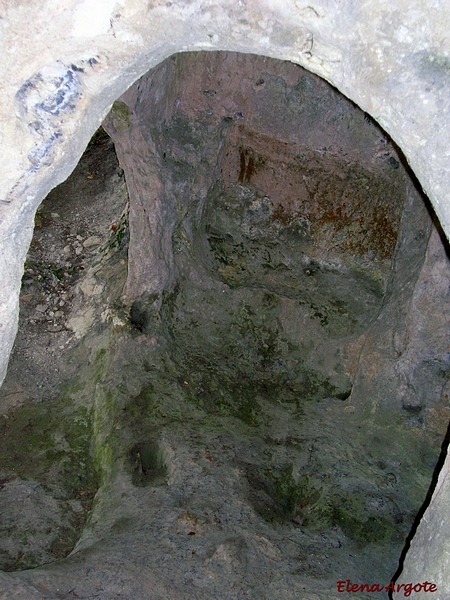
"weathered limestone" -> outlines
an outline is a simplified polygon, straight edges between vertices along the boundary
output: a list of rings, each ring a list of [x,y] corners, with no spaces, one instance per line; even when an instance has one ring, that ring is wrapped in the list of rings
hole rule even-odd
[[[427,581],[436,585],[437,590],[436,597],[443,600],[448,597],[449,547],[450,525],[447,517],[448,511],[448,499],[450,495],[449,460],[448,455],[445,464],[439,476],[431,502],[413,539],[406,560],[404,569],[398,581],[399,585],[417,584]],[[423,586],[415,590],[414,597],[420,600],[424,600],[431,595]],[[404,597],[404,591],[400,588],[399,592],[393,595],[396,599]]]
[[[218,53],[188,53],[173,56],[144,76],[116,101],[104,125],[113,138],[120,162],[125,170],[130,196],[130,223],[131,233],[128,279],[124,297],[130,302],[146,293],[162,292],[173,279],[172,236],[174,228],[188,211],[201,214],[208,190],[218,182],[225,189],[239,185],[260,189],[273,200],[274,222],[284,223],[296,221],[309,241],[303,249],[315,258],[349,265],[376,261],[381,280],[386,279],[395,248],[405,195],[406,176],[394,147],[379,128],[325,82],[293,64],[251,55],[222,52]]]
[[[207,210],[210,239],[218,258],[217,269],[225,283],[238,288],[251,280],[261,285],[263,275],[245,253],[239,256],[240,235],[219,211],[242,210],[239,198],[232,198],[232,185],[251,186],[264,190],[269,197],[252,199],[252,215],[243,217],[242,228],[255,241],[269,234],[274,219],[289,225],[298,209],[305,218],[309,198],[307,189],[316,189],[307,164],[314,164],[321,177],[323,194],[335,168],[332,156],[345,156],[356,172],[360,164],[374,169],[371,175],[396,166],[389,147],[377,148],[378,139],[353,123],[350,138],[346,138],[346,107],[334,108],[341,115],[342,131],[333,122],[321,132],[313,123],[326,121],[326,92],[321,95],[310,115],[306,106],[302,115],[284,117],[290,110],[289,100],[282,100],[279,106],[261,95],[262,88],[270,85],[274,99],[278,95],[273,73],[290,82],[279,96],[289,98],[299,92],[298,73],[288,65],[277,65],[269,61],[240,59],[241,84],[232,84],[235,68],[232,56],[203,56],[189,65],[189,57],[174,57],[150,72],[119,99],[105,123],[114,139],[131,191],[130,225],[132,234],[127,292],[131,299],[158,292],[167,286],[174,270],[169,233],[188,212],[196,216]],[[359,362],[350,406],[368,427],[379,427],[380,433],[396,412],[410,413],[412,422],[420,412],[427,425],[429,435],[438,440],[444,437],[448,415],[446,392],[447,378],[436,374],[448,372],[446,346],[449,324],[444,307],[449,268],[436,230],[429,243],[431,222],[423,203],[410,183],[396,193],[405,194],[405,207],[392,190],[390,194],[388,220],[393,227],[398,203],[404,209],[395,266],[395,275],[385,308],[366,337]],[[321,207],[315,206],[316,213],[305,226],[309,235],[318,232],[315,242],[302,246],[303,252],[314,251],[316,258],[333,257],[345,262],[347,242],[351,243],[351,260],[370,251],[380,269],[388,255],[388,231],[373,223],[368,212],[359,224],[353,219],[353,237],[340,228],[345,217],[328,219],[328,230],[320,231]],[[173,234],[178,252],[195,243],[194,225],[184,225]],[[305,139],[312,156],[301,169],[303,180],[296,181],[292,160],[301,150]],[[182,291],[175,301],[176,310],[193,318],[193,324],[177,330],[177,337],[198,324]],[[133,148],[146,164],[159,165],[157,169],[138,169],[133,159]],[[224,188],[205,200],[205,189],[212,188],[215,177],[220,179]],[[331,339],[317,354],[325,362],[334,345]],[[164,261],[153,260],[145,251],[149,246],[158,250]],[[163,277],[140,277],[148,271],[150,261]],[[405,478],[411,480],[417,468],[403,463]],[[193,365],[186,371],[186,385],[194,385]],[[334,214],[332,194],[326,203],[328,217]],[[351,197],[344,194],[348,213],[355,210]],[[295,189],[295,199],[290,207],[288,181]],[[377,240],[377,230],[386,235],[371,248],[371,239]],[[323,304],[328,286],[324,281],[320,287]],[[330,157],[321,148],[341,149]],[[160,223],[149,233],[146,229],[151,221]],[[439,579],[440,594],[446,593],[443,578]],[[315,330],[309,325],[305,332],[305,341]],[[279,203],[274,216],[270,198]],[[381,187],[386,193],[390,185],[387,178]],[[340,176],[345,178],[346,164],[342,162]],[[333,226],[340,232],[334,244]],[[142,250],[133,251],[133,238]],[[306,278],[302,298],[308,297]],[[151,333],[151,322],[147,319],[144,326]],[[205,129],[209,129],[209,141],[203,139]],[[159,98],[152,95],[153,89],[161,90]],[[307,92],[304,105],[312,106]],[[250,90],[241,98],[239,88]],[[223,89],[217,74],[228,84]],[[194,282],[201,277],[192,270]],[[193,252],[200,261],[201,249]],[[263,220],[264,207],[270,218]],[[367,211],[368,200],[360,200]],[[151,206],[152,221],[146,216]],[[360,239],[358,227],[366,233]],[[258,227],[265,227],[266,234],[259,232]],[[364,248],[359,245],[359,239],[368,245]],[[397,230],[389,233],[397,240]],[[345,391],[336,387],[335,395]],[[345,349],[348,360],[352,350]],[[320,279],[320,267],[314,276]],[[219,119],[226,119],[226,129]],[[324,155],[322,165],[317,155]],[[278,282],[274,290],[283,289]],[[202,352],[196,347],[194,356]]]
[[[32,234],[34,212],[43,197],[70,173],[90,137],[116,99],[141,75],[164,58],[177,51],[225,49],[263,54],[296,62],[327,79],[379,122],[401,148],[430,199],[447,236],[450,230],[448,122],[449,92],[448,26],[450,6],[445,2],[371,0],[355,6],[321,0],[312,5],[298,0],[289,2],[258,1],[250,2],[200,2],[152,3],[136,0],[113,2],[66,1],[58,4],[59,13],[55,14],[54,2],[49,0],[37,8],[27,3],[4,8],[0,23],[2,63],[1,67],[0,138],[4,150],[0,183],[0,276],[2,283],[0,291],[0,381],[4,376],[17,325],[18,294],[24,259]],[[448,569],[444,538],[435,535],[432,557],[440,556],[439,571]],[[430,540],[440,525],[434,517],[419,527],[418,539]]]
[[[50,188],[64,179],[73,168],[89,138],[115,99],[138,77],[163,58],[177,51],[192,49],[229,49],[263,54],[296,62],[324,77],[374,117],[401,147],[432,202],[445,230],[450,226],[450,216],[446,201],[449,174],[446,123],[448,112],[448,71],[446,27],[448,6],[440,2],[397,2],[395,6],[388,2],[371,1],[352,9],[324,1],[311,6],[300,1],[279,4],[271,2],[216,4],[198,1],[192,3],[104,2],[67,2],[57,19],[49,2],[50,26],[45,7],[12,6],[5,11],[2,22],[2,80],[9,83],[3,88],[1,100],[2,146],[9,149],[3,158],[0,194],[2,201],[1,227],[2,285],[0,320],[2,324],[2,379],[16,330],[18,285],[25,253],[30,240],[34,210]],[[28,23],[27,38],[23,38],[23,22]]]

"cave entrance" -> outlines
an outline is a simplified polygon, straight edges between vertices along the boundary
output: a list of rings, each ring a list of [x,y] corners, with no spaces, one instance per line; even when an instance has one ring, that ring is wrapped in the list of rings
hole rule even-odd
[[[372,120],[327,83],[298,66],[259,56],[213,52],[176,54],[149,72],[116,101],[103,126],[113,139],[129,192],[129,213],[103,197],[104,206],[116,206],[114,214],[94,203],[93,218],[103,222],[106,239],[88,243],[81,235],[79,248],[100,248],[75,284],[83,299],[66,323],[78,339],[78,360],[87,359],[84,398],[91,398],[95,463],[108,485],[109,500],[97,506],[96,521],[100,522],[123,489],[144,509],[136,513],[141,532],[118,511],[111,525],[109,544],[114,547],[117,530],[132,555],[151,540],[154,550],[151,561],[181,584],[187,564],[201,581],[213,572],[216,598],[232,584],[242,591],[248,587],[275,598],[304,597],[304,590],[336,590],[337,579],[389,582],[415,517],[425,497],[448,422],[447,287],[448,263],[442,241],[396,147]],[[107,180],[123,187],[122,173],[110,165]],[[93,179],[101,182],[102,165],[98,164]],[[130,230],[127,272],[123,269]],[[129,317],[120,302],[122,287]]]

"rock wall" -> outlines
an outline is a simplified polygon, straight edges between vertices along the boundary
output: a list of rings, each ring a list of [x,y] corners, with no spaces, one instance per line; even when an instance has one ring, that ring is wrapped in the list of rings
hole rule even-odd
[[[0,194],[2,203],[1,228],[2,257],[1,270],[3,285],[0,299],[2,330],[2,380],[17,326],[18,286],[26,251],[31,238],[33,213],[46,193],[70,174],[87,142],[113,102],[134,81],[151,67],[177,50],[226,49],[257,53],[295,62],[324,77],[376,119],[400,146],[431,200],[445,231],[450,222],[446,200],[449,173],[445,122],[448,112],[446,40],[446,6],[418,2],[413,5],[405,1],[395,5],[375,0],[352,9],[324,1],[311,5],[295,1],[281,5],[264,2],[220,5],[199,0],[186,6],[182,3],[121,2],[118,6],[109,1],[97,6],[82,0],[64,3],[56,19],[51,3],[47,11],[53,15],[50,27],[45,4],[37,14],[33,7],[21,4],[8,7],[2,18],[2,80],[9,83],[2,88],[2,145],[8,149],[3,161]],[[22,35],[24,21],[28,24],[26,39]]]
[[[387,2],[375,0],[357,6],[319,1],[315,3],[229,2],[217,7],[216,3],[196,1],[191,3],[105,2],[101,4],[66,0],[56,12],[51,1],[36,8],[24,2],[4,8],[1,21],[2,66],[1,123],[0,138],[4,149],[0,190],[0,274],[2,281],[0,300],[1,380],[4,374],[17,327],[18,295],[24,260],[31,238],[35,210],[47,192],[65,178],[74,167],[84,147],[114,101],[141,75],[164,58],[178,51],[224,49],[256,53],[297,62],[328,80],[381,124],[401,148],[433,204],[445,232],[450,229],[448,145],[448,6],[442,2]],[[170,257],[158,255],[156,246],[153,251],[161,262],[162,281],[171,279]],[[435,518],[418,531],[421,536],[431,536],[436,523]],[[242,179],[250,174],[249,158],[244,153]],[[406,389],[415,388],[414,377],[405,373]],[[427,380],[427,366],[418,377]],[[437,555],[443,541],[436,537]],[[154,223],[154,229],[160,232],[160,223]]]
[[[293,65],[280,64],[268,59],[224,53],[199,57],[186,54],[170,58],[140,80],[117,102],[105,124],[114,139],[131,191],[131,241],[127,294],[129,300],[140,299],[134,306],[144,332],[155,334],[152,315],[163,291],[176,285],[174,308],[178,320],[187,319],[185,328],[178,326],[174,331],[181,354],[175,359],[185,364],[186,385],[211,390],[196,366],[183,358],[183,340],[191,329],[199,326],[197,356],[208,349],[209,361],[216,351],[202,335],[197,314],[193,317],[189,297],[192,293],[201,307],[211,302],[180,284],[180,259],[173,260],[172,242],[177,253],[194,253],[196,268],[190,267],[190,277],[199,282],[204,276],[196,271],[206,252],[194,233],[202,215],[207,225],[206,233],[214,257],[209,266],[228,287],[239,288],[250,285],[305,302],[332,332],[324,345],[319,342],[321,334],[309,323],[303,331],[303,358],[307,357],[308,335],[317,353],[305,361],[310,366],[321,361],[327,365],[322,371],[316,367],[314,377],[321,380],[310,397],[323,397],[325,380],[330,396],[350,397],[348,409],[376,447],[387,423],[395,421],[404,481],[412,481],[422,467],[406,463],[401,456],[408,444],[405,432],[422,422],[438,446],[445,435],[448,417],[448,357],[445,343],[449,330],[446,306],[448,265],[437,229],[428,242],[432,225],[425,205],[401,168],[398,155],[378,129],[326,85]],[[352,273],[362,269],[380,291],[383,301],[370,300]],[[333,339],[340,327],[335,309],[336,298],[345,309],[345,329],[337,335],[342,364],[336,365],[337,348]],[[351,303],[334,276],[327,280],[327,267],[333,264],[346,274],[342,284],[353,293]],[[159,169],[136,169],[132,150]],[[274,241],[260,247],[273,228],[272,237],[287,245],[280,257]],[[301,273],[295,275],[287,249],[292,245]],[[151,265],[165,276],[145,277]],[[154,252],[146,253],[149,247],[158,249],[164,260],[155,260]],[[432,455],[424,451],[423,463],[433,464]],[[209,336],[225,339],[225,332],[208,332]],[[283,266],[283,275],[277,278],[276,263]],[[350,380],[341,374],[351,372],[351,365],[356,365]],[[133,239],[138,241],[141,251],[133,251]],[[332,305],[327,301],[327,290],[332,290]],[[306,323],[306,317],[296,314],[296,321]],[[272,255],[261,262],[260,251]],[[359,324],[348,330],[349,319]],[[373,303],[372,315],[366,312],[368,304]],[[406,416],[407,427],[398,416],[402,413]],[[126,123],[118,115],[127,113]],[[303,292],[294,291],[299,283]],[[238,230],[232,219],[240,221]],[[151,307],[144,299],[150,295]]]
[[[303,250],[313,259],[364,267],[376,262],[381,282],[386,279],[395,249],[405,194],[406,176],[394,147],[375,123],[322,80],[294,64],[256,56],[223,52],[203,54],[189,53],[174,56],[149,72],[116,101],[104,125],[114,139],[120,162],[126,171],[131,200],[130,211],[131,243],[129,253],[129,272],[125,295],[130,303],[143,294],[161,291],[173,280],[172,236],[174,228],[188,211],[201,213],[209,189],[218,182],[226,190],[240,185],[257,191],[271,203],[273,236],[277,235],[277,227],[290,225],[304,230]],[[267,228],[270,224],[261,222],[260,228]]]

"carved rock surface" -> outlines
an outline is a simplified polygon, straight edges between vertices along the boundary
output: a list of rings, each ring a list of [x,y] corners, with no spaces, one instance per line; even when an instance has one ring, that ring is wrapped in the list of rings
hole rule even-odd
[[[418,508],[423,502],[445,430],[447,294],[443,282],[449,263],[421,197],[403,169],[400,156],[378,128],[324,82],[294,65],[236,53],[186,54],[171,57],[142,78],[117,101],[105,123],[114,139],[130,194],[128,268],[125,274],[126,214],[119,218],[125,188],[108,157],[101,166],[100,146],[84,159],[76,176],[86,190],[86,231],[62,248],[81,260],[66,331],[62,336],[75,374],[36,393],[55,420],[61,402],[71,413],[57,424],[40,422],[41,404],[29,400],[6,420],[5,464],[13,446],[31,427],[37,447],[32,474],[39,490],[49,476],[43,466],[55,440],[61,453],[81,457],[74,465],[92,464],[99,486],[89,520],[69,557],[46,565],[49,540],[36,531],[40,554],[28,543],[29,554],[15,567],[40,565],[33,569],[4,576],[2,583],[8,593],[113,597],[119,591],[127,597],[206,598],[250,598],[337,598],[336,581],[344,576],[356,581],[389,581]],[[61,206],[76,184],[70,182],[47,201]],[[73,446],[72,422],[76,423],[83,447]],[[45,202],[41,226],[57,227],[57,219],[45,217]],[[11,541],[20,545],[20,529],[11,528]],[[22,478],[25,463],[15,462],[16,474]],[[94,235],[101,240],[100,246],[85,245]],[[18,486],[9,473],[8,494]],[[130,312],[121,300],[123,283]],[[62,524],[68,507],[60,502]],[[6,389],[15,389],[13,379],[6,379]],[[73,490],[84,499],[84,488]],[[41,302],[42,316],[50,310]],[[61,550],[71,551],[69,539]]]
[[[7,6],[2,19],[2,80],[9,83],[2,88],[1,106],[2,146],[8,149],[3,158],[0,193],[1,203],[1,275],[3,284],[0,299],[2,365],[0,375],[2,380],[17,327],[19,281],[31,235],[33,214],[46,193],[70,174],[88,141],[111,105],[140,75],[169,55],[179,50],[224,49],[258,53],[296,62],[324,77],[376,119],[401,147],[432,202],[446,232],[450,219],[445,199],[449,184],[446,125],[448,116],[447,6],[430,6],[424,2],[393,4],[372,0],[355,10],[321,1],[312,6],[293,1],[283,6],[262,1],[237,6],[232,2],[218,10],[214,3],[197,0],[193,3],[123,2],[118,10],[109,2],[94,6],[80,0],[65,2],[64,9],[56,20],[51,3],[42,5],[37,13],[33,6]],[[24,22],[28,24],[27,36],[18,43]]]
[[[259,2],[221,5],[220,10],[211,2],[170,3],[122,2],[119,9],[110,1],[98,4],[67,0],[57,15],[51,1],[37,8],[29,4],[11,4],[2,13],[2,75],[0,135],[4,152],[2,162],[0,232],[0,315],[1,379],[3,379],[17,326],[18,296],[24,260],[31,237],[35,210],[46,193],[70,173],[89,139],[114,101],[134,81],[151,67],[178,50],[223,49],[260,53],[297,62],[326,78],[377,120],[400,146],[432,202],[445,232],[449,232],[448,101],[448,6],[438,2],[382,2],[374,0],[355,7],[321,1],[314,4]],[[163,278],[171,278],[170,257],[162,256],[160,262]],[[412,375],[404,375],[406,390],[418,384]],[[423,400],[419,397],[409,404],[413,414]],[[402,349],[404,341],[400,332],[393,346]]]

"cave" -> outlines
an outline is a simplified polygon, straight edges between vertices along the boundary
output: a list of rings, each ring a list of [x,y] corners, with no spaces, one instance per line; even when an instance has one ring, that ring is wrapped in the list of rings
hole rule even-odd
[[[3,545],[0,550],[5,585],[17,585],[22,597],[41,597],[55,584],[65,597],[118,597],[119,583],[110,577],[102,583],[103,561],[109,573],[117,573],[126,598],[340,598],[339,582],[353,581],[369,587],[397,581],[412,537],[429,502],[445,455],[449,411],[448,298],[449,267],[445,235],[404,154],[374,119],[321,78],[296,64],[258,55],[221,51],[176,53],[155,66],[116,99],[70,178],[48,194],[34,217],[35,230],[22,279],[19,333],[1,393],[3,439],[0,464]]]

